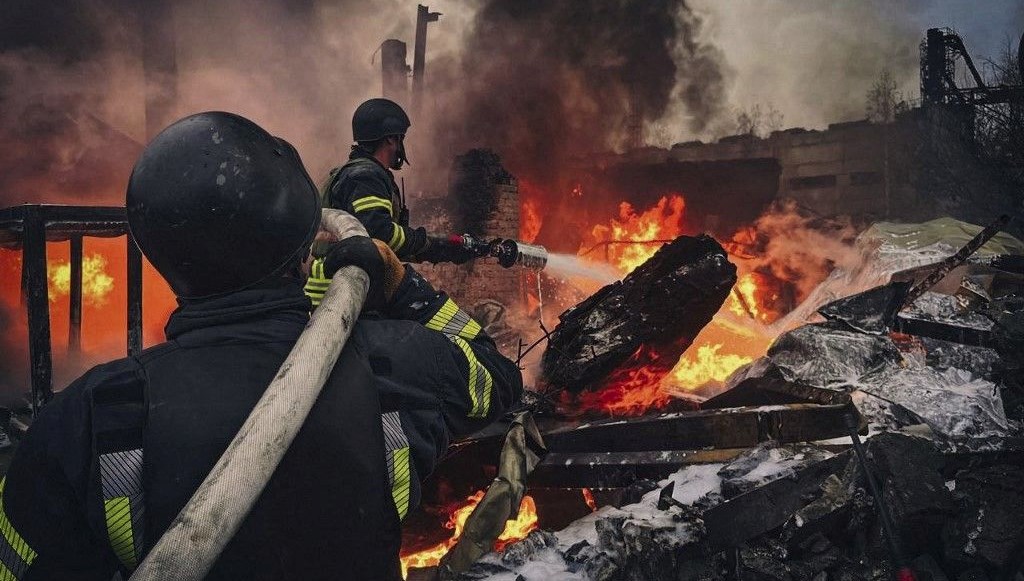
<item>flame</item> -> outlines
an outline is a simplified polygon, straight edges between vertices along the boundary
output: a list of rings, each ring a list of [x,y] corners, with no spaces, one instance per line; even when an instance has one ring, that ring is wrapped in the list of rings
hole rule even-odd
[[[69,350],[70,320],[70,250],[68,242],[47,242],[47,275],[53,367],[53,389],[58,391],[87,369],[99,363],[125,356],[127,318],[126,247],[125,238],[98,238],[88,237],[83,240],[83,302],[80,352],[73,353]],[[12,324],[3,326],[0,346],[9,356],[0,367],[0,386],[11,385],[20,393],[28,383],[29,371],[26,308],[21,299],[22,250],[0,249],[0,315],[11,315]],[[143,330],[144,346],[150,346],[164,340],[164,328],[169,314],[176,306],[176,299],[164,281],[148,262],[143,261]],[[0,390],[0,398],[14,392]]]
[[[589,508],[593,512],[598,510],[598,508],[592,492],[589,488],[582,488],[581,491],[584,501]]]
[[[109,261],[101,254],[95,253],[88,256],[83,256],[82,265],[82,293],[83,303],[95,306],[103,306],[107,303],[108,297],[114,286],[114,278],[105,270]],[[70,294],[71,277],[71,266],[70,261],[58,260],[48,260],[47,268],[49,281],[48,290],[48,295],[50,302],[56,302],[57,298]]]
[[[519,238],[528,243],[535,241],[539,233],[542,224],[541,211],[538,203],[535,199],[523,198],[520,205],[521,213]]]
[[[652,362],[653,351],[643,349],[599,390],[580,394],[574,397],[563,394],[563,404],[582,410],[597,410],[610,415],[640,415],[651,409],[664,408],[676,394],[720,385],[737,369],[764,353],[771,341],[761,326],[772,320],[774,314],[769,307],[779,297],[767,278],[756,272],[741,272],[734,288],[711,323],[705,327],[674,367]],[[587,259],[606,262],[627,274],[652,257],[662,245],[654,241],[671,240],[685,233],[685,199],[680,193],[661,197],[651,208],[641,211],[628,202],[620,202],[618,216],[607,223],[594,225],[590,230],[590,238],[579,254]],[[723,246],[734,260],[741,263],[756,251],[757,233],[753,227],[740,228]],[[574,189],[572,197],[580,195]]]
[[[746,273],[739,277],[733,291],[727,299],[726,304],[730,311],[740,316],[748,316],[753,319],[758,320],[766,320],[766,314],[759,309],[756,294],[758,290],[757,283],[754,277],[753,273]]]
[[[437,566],[442,558],[456,543],[462,534],[466,521],[475,508],[483,498],[485,493],[481,490],[470,496],[451,511],[448,520],[444,526],[453,531],[450,538],[432,547],[400,557],[403,578],[407,577],[408,569],[413,568],[421,568]],[[495,542],[494,551],[502,551],[508,544],[522,539],[538,527],[536,505],[532,497],[524,495],[515,519],[507,521],[504,529]]]
[[[721,344],[704,344],[697,347],[695,356],[689,353],[684,356],[670,374],[673,381],[680,387],[684,389],[695,389],[712,382],[721,384],[738,368],[752,361],[752,357],[729,353],[718,353],[724,346]]]
[[[625,367],[612,377],[602,389],[582,392],[573,398],[563,391],[562,403],[584,410],[591,409],[599,410],[614,416],[633,416],[640,415],[652,408],[663,408],[670,402],[671,396],[661,383],[666,371],[649,364],[631,368],[627,362]]]
[[[592,248],[604,246],[605,261],[627,274],[652,257],[660,246],[657,241],[671,240],[682,234],[685,215],[685,200],[681,194],[673,194],[661,197],[654,207],[639,214],[629,202],[620,202],[618,219],[612,219],[609,224],[597,224],[591,230]]]

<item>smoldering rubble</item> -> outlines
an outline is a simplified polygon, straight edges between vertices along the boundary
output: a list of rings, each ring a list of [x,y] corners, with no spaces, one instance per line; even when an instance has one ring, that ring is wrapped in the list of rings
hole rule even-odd
[[[910,304],[899,303],[912,283],[918,282],[957,247],[944,241],[907,249],[888,241],[876,250],[879,286],[819,306],[817,318],[780,335],[765,355],[733,373],[722,393],[704,402],[699,411],[587,424],[545,434],[550,453],[531,478],[531,487],[567,484],[608,485],[605,506],[555,532],[538,530],[499,553],[488,554],[457,579],[529,580],[534,579],[888,579],[907,566],[921,579],[1010,579],[1021,566],[1020,542],[1024,535],[1024,408],[1021,388],[1024,290],[1020,242],[1005,238],[974,255]],[[759,427],[744,445],[742,420],[716,424],[708,418],[736,418],[759,413]],[[859,461],[841,416],[855,420],[851,427],[865,440],[866,462]],[[728,429],[732,435],[698,438],[687,432],[683,416],[707,429]],[[880,504],[891,518],[892,538],[886,534]],[[873,478],[881,493],[874,497],[867,478]],[[566,436],[584,431],[596,439]],[[659,430],[641,429],[660,421]]]

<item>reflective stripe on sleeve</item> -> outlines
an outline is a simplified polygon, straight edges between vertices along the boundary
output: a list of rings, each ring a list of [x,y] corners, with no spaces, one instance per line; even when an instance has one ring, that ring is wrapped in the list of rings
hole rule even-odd
[[[310,274],[304,287],[304,292],[311,300],[314,307],[318,306],[322,300],[330,283],[331,279],[324,277],[323,265],[324,259],[315,259],[310,268]]]
[[[491,374],[484,365],[480,363],[468,342],[460,337],[453,335],[448,335],[449,339],[461,348],[467,359],[469,368],[469,375],[467,383],[467,388],[472,404],[468,417],[486,417],[489,410],[493,381]]]
[[[389,215],[393,215],[393,207],[391,201],[377,196],[365,196],[352,202],[354,213],[358,213],[370,210],[376,208],[383,208],[387,210]]]
[[[143,544],[144,499],[142,485],[143,449],[137,449],[103,454],[99,456],[100,471],[105,517],[110,544],[119,561],[130,570],[136,568]]]
[[[2,478],[0,482],[0,537],[0,581],[16,580],[21,578],[38,555],[28,544],[15,529],[6,514],[4,505],[3,492],[6,478]]]
[[[453,300],[448,298],[436,314],[427,322],[426,327],[433,330],[440,331],[448,335],[454,335],[470,341],[478,336],[481,330],[480,325],[466,312],[457,306]]]
[[[396,223],[392,223],[393,229],[393,234],[387,245],[394,251],[397,251],[405,244],[406,238],[403,227]]]
[[[401,521],[408,514],[411,490],[410,447],[408,440],[401,426],[399,412],[388,412],[381,415],[385,441],[385,452],[388,471],[388,475],[393,501]]]

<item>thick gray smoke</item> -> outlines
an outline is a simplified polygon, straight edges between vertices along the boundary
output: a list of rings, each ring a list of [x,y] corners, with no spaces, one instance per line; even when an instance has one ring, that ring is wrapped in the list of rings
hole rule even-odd
[[[724,90],[721,52],[699,39],[701,20],[683,0],[563,2],[536,0],[488,0],[477,10],[459,60],[434,86],[456,86],[441,107],[437,129],[450,140],[461,145],[484,145],[500,152],[514,174],[550,184],[568,158],[592,151],[621,149],[628,144],[631,121],[647,123],[660,119],[678,101],[691,116],[687,129],[700,132],[722,111]]]

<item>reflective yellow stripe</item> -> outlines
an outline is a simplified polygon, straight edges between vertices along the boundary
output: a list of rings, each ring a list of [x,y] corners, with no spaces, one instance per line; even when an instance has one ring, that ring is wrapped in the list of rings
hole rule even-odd
[[[5,565],[0,561],[0,581],[18,581],[18,577]]]
[[[375,208],[385,208],[389,214],[392,214],[392,204],[390,200],[375,196],[366,196],[352,202],[353,211],[357,213],[369,210]]]
[[[5,484],[5,477],[0,480],[0,532],[9,546],[21,559],[25,563],[26,567],[32,564],[37,554],[20,535],[9,521],[4,508],[3,497],[3,492]],[[18,578],[12,572],[8,571],[14,579]]]
[[[450,335],[456,335],[467,340],[475,339],[481,331],[480,325],[461,309],[449,298],[425,326],[430,329],[443,332]]]
[[[315,259],[312,264],[310,270],[310,274],[304,287],[304,292],[311,300],[313,307],[318,306],[322,300],[329,286],[331,279],[323,277],[324,259]]]
[[[427,323],[426,327],[433,330],[440,331],[446,326],[457,313],[459,309],[452,299],[449,298]]]
[[[449,335],[450,340],[460,347],[468,361],[469,378],[467,382],[467,388],[472,404],[468,417],[485,417],[489,409],[493,380],[488,370],[480,363],[468,342],[457,336]]]
[[[410,455],[410,448],[407,446],[393,451],[394,478],[392,484],[392,496],[401,521],[408,513],[411,490]]]
[[[474,319],[470,318],[470,320],[458,331],[457,335],[465,339],[470,340],[474,339],[480,332],[482,330],[480,325]]]
[[[391,249],[397,251],[404,245],[406,239],[403,227],[396,223],[393,223],[393,234],[388,244]]]
[[[132,517],[129,496],[118,496],[104,501],[104,506],[107,528],[111,546],[119,560],[128,568],[133,568],[137,565],[134,547],[134,542],[132,524]]]

